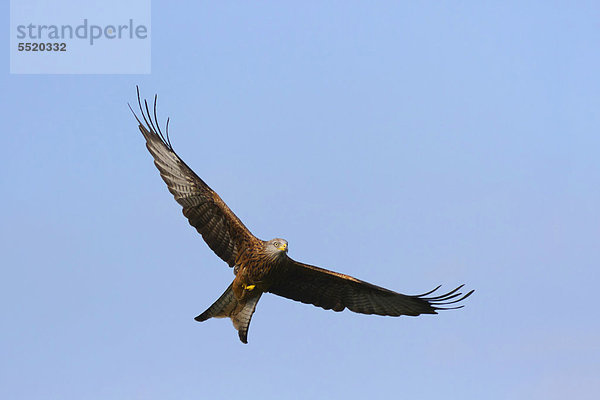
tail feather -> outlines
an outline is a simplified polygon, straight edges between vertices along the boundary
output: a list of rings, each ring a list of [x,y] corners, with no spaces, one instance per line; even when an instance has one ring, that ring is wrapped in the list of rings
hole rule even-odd
[[[249,325],[257,304],[262,294],[262,292],[241,302],[235,299],[231,284],[222,295],[204,312],[196,317],[195,320],[201,322],[205,321],[211,318],[222,318],[227,317],[232,320],[234,327],[238,332],[240,340],[247,345],[247,336]]]
[[[197,321],[202,322],[214,317],[215,318],[220,318],[229,317],[237,305],[237,301],[233,293],[232,286],[231,284],[222,295],[205,311],[194,319]]]
[[[243,343],[247,344],[247,335],[251,319],[254,312],[257,304],[261,296],[261,292],[259,294],[253,297],[248,299],[242,307],[236,314],[231,316],[232,321],[234,326],[238,331],[239,337]]]

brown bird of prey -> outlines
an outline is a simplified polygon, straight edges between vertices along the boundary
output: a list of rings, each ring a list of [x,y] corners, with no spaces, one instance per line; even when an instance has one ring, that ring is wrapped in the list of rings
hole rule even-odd
[[[201,235],[210,248],[234,270],[235,278],[223,294],[205,311],[194,319],[198,321],[227,317],[231,319],[241,341],[246,344],[250,321],[261,295],[266,292],[319,307],[340,312],[346,308],[357,313],[390,316],[433,314],[437,311],[463,307],[456,304],[469,296],[473,291],[463,294],[459,292],[463,285],[447,293],[435,296],[431,295],[441,286],[421,295],[404,295],[346,275],[296,261],[288,256],[288,243],[285,239],[277,238],[265,241],[254,236],[224,202],[174,151],[168,135],[168,118],[164,136],[158,123],[156,109],[156,95],[152,114],[146,100],[142,103],[138,89],[138,102],[143,122],[134,113],[149,150],[162,178],[175,199],[183,208],[183,213],[190,223]]]

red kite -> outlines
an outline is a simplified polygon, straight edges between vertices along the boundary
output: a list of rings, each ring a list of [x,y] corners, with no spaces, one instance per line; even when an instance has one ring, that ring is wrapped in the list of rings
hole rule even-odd
[[[296,261],[288,256],[288,242],[280,238],[264,241],[254,236],[218,195],[198,176],[185,163],[174,151],[168,135],[168,119],[164,136],[158,123],[156,109],[156,95],[152,115],[146,100],[142,104],[138,88],[138,101],[143,122],[134,113],[149,150],[162,178],[175,199],[183,208],[183,214],[202,236],[210,248],[234,270],[235,278],[220,298],[204,312],[195,318],[198,322],[212,318],[230,317],[242,343],[246,343],[249,324],[261,295],[266,292],[274,294],[329,310],[341,311],[346,308],[357,313],[387,316],[417,316],[421,314],[437,314],[437,310],[461,308],[460,302],[472,294],[473,289],[464,295],[459,291],[463,285],[447,293],[435,296],[431,295],[440,287],[420,295],[404,295],[346,275]]]

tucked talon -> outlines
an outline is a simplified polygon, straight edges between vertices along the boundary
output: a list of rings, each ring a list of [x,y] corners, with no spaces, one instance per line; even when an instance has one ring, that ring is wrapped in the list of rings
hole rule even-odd
[[[250,291],[254,289],[255,287],[254,283],[253,285],[249,285],[243,284],[243,288],[246,290]]]

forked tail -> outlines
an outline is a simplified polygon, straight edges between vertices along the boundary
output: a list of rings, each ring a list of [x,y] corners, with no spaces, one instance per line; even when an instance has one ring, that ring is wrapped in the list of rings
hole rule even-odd
[[[257,304],[262,294],[259,292],[254,296],[239,302],[235,297],[232,288],[231,284],[222,295],[204,312],[195,318],[196,321],[202,322],[212,318],[222,318],[227,317],[231,319],[235,328],[238,332],[240,340],[247,345],[247,336],[249,325]]]

